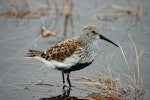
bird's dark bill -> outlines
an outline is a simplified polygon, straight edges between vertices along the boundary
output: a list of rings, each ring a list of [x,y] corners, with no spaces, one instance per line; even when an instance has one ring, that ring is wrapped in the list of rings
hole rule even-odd
[[[102,35],[100,35],[100,39],[102,39],[109,42],[113,44],[117,47],[120,47],[118,45],[113,42]]]

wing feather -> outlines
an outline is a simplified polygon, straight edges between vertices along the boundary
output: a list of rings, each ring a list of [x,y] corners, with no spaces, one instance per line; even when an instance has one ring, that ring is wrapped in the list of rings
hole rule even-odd
[[[69,39],[61,42],[55,45],[54,45],[48,49],[47,50],[46,49],[44,53],[50,56],[50,59],[48,60],[54,60],[62,62],[67,58],[71,56],[71,54],[72,56],[74,52],[79,50],[83,47],[81,42],[79,38],[71,38],[73,39]]]

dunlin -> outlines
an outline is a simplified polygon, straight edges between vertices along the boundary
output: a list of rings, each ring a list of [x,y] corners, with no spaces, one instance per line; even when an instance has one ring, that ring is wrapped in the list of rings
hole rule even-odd
[[[67,81],[70,87],[72,86],[70,82],[69,75],[71,71],[74,71],[82,69],[90,65],[94,60],[97,55],[98,47],[98,39],[102,39],[111,43],[118,47],[118,45],[113,42],[102,35],[97,27],[93,25],[88,25],[84,27],[83,26],[82,34],[81,32],[80,36],[65,40],[52,46],[44,51],[30,50],[27,56],[28,57],[36,58],[36,59],[40,60],[45,63],[48,67],[57,69],[58,70],[62,72],[63,83],[65,83],[64,73],[65,74],[67,75]]]

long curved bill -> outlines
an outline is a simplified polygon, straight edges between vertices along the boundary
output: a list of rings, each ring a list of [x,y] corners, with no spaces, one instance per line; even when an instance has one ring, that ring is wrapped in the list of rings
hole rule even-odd
[[[117,47],[120,47],[118,45],[113,42],[102,35],[100,35],[100,39],[102,39],[113,44]]]

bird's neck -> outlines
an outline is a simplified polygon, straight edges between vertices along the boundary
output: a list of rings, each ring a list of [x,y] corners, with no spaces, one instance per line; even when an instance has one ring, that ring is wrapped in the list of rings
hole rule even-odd
[[[89,39],[90,38],[85,35],[81,35],[80,38],[81,42],[85,45],[83,46],[89,46],[93,45],[94,46],[93,44],[97,43],[97,40]]]
[[[80,37],[81,43],[83,43],[84,46],[86,51],[91,51],[91,53],[94,52],[97,54],[98,46],[98,41],[96,40],[89,39],[88,37],[83,35],[83,36]]]
[[[87,38],[89,37],[81,37],[83,36],[80,37],[81,43],[83,43],[85,53],[84,57],[85,55],[84,59],[81,59],[80,62],[82,63],[86,63],[88,60],[88,62],[92,62],[95,58],[97,54],[98,48],[98,43],[97,42],[99,41],[95,40],[94,41],[89,39]]]
[[[80,38],[81,42],[85,45],[92,43],[92,39],[91,41],[86,35],[81,35]]]

